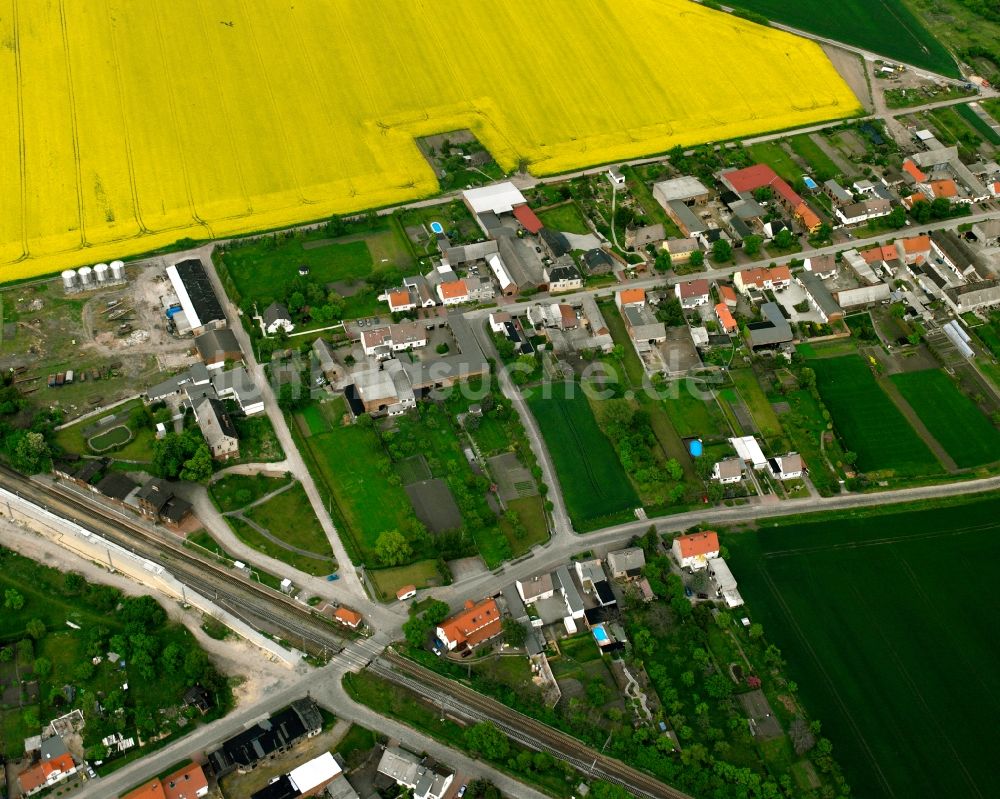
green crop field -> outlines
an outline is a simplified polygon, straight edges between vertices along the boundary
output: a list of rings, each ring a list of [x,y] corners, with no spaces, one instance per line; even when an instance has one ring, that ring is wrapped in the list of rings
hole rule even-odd
[[[812,175],[819,183],[840,176],[841,171],[827,154],[810,138],[809,134],[800,134],[789,139],[789,143],[796,154],[809,164],[812,170]]]
[[[777,21],[943,74],[959,78],[957,66],[946,49],[907,7],[903,0],[841,0],[832,14],[830,3],[823,0],[742,0],[738,5]]]
[[[830,412],[836,429],[848,448],[857,454],[857,466],[862,471],[892,471],[898,474],[926,474],[940,471],[940,465],[900,411],[876,382],[869,368],[859,356],[848,356],[810,360],[809,365],[815,370],[818,388],[825,404]]]
[[[551,397],[543,398],[541,389],[537,389],[528,399],[529,407],[537,420],[547,447],[551,454],[571,519],[577,529],[585,529],[588,522],[614,515],[638,506],[639,501],[610,442],[601,431],[579,384],[554,383],[550,385]]]
[[[930,432],[961,468],[974,467],[1000,460],[1000,432],[969,398],[964,395],[950,378],[940,370],[933,369],[894,375],[890,378]]]
[[[993,145],[1000,145],[1000,136],[982,118],[981,119],[969,105],[963,104],[954,107],[959,116],[963,118],[975,131]]]
[[[730,376],[743,401],[747,406],[762,436],[768,439],[781,436],[783,432],[781,425],[773,408],[764,393],[752,369],[735,369],[730,372]]]
[[[855,797],[1000,797],[1000,773],[996,769],[996,720],[1000,715],[1000,637],[996,633],[996,610],[983,590],[1000,579],[1000,498],[947,506],[768,527],[764,522],[756,534],[726,536],[731,565],[752,618],[763,624],[769,639],[781,649],[806,706],[821,720],[823,734],[833,742],[835,756],[844,768]]]

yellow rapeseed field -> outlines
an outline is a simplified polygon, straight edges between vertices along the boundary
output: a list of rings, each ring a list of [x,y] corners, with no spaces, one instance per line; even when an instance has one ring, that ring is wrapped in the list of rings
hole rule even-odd
[[[676,0],[61,0],[0,0],[0,281],[147,251],[185,237],[217,237],[270,228],[434,194],[438,186],[413,137],[470,127],[506,169],[526,158],[538,175],[665,150],[674,145],[722,139],[854,114],[859,103],[816,44]]]

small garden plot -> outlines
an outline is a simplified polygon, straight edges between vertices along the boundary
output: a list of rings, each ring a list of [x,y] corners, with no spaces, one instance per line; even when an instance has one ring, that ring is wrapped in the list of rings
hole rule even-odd
[[[512,557],[518,557],[528,551],[537,544],[544,543],[549,537],[545,508],[541,497],[535,495],[507,502],[508,513],[501,519],[501,527],[510,545]],[[513,519],[508,515],[513,512]]]
[[[514,453],[506,453],[490,458],[487,462],[489,472],[497,486],[497,492],[503,502],[510,502],[520,498],[538,495],[538,490],[530,471],[522,465]]]
[[[1000,460],[1000,432],[969,398],[963,394],[949,377],[938,369],[895,374],[890,378],[930,432],[960,468],[975,467]]]
[[[418,589],[442,585],[443,581],[437,559],[426,559],[405,566],[381,569],[371,569],[366,571],[384,602],[394,599],[396,592],[404,586],[415,585]]]
[[[404,487],[419,520],[433,532],[437,533],[457,529],[462,526],[462,516],[447,483],[441,477],[408,485]]]
[[[431,479],[432,474],[426,460],[422,454],[418,454],[405,459],[395,464],[395,468],[401,479],[404,485],[408,485]]]
[[[810,360],[809,365],[816,372],[817,386],[824,403],[832,415],[835,428],[848,449],[857,454],[857,467],[863,472],[892,472],[900,475],[911,474],[925,475],[939,472],[941,467],[927,446],[916,433],[896,406],[879,386],[869,368],[859,356],[852,355],[834,358]]]
[[[749,410],[762,436],[768,440],[783,435],[781,425],[773,408],[762,390],[755,374],[752,369],[737,369],[730,372],[731,377],[739,395]]]
[[[558,231],[583,235],[592,232],[587,225],[580,209],[574,201],[570,200],[562,204],[538,212],[539,219],[545,226]]]
[[[124,425],[117,425],[104,432],[92,437],[88,441],[89,447],[96,452],[101,453],[122,446],[132,439],[132,434],[128,427]]]

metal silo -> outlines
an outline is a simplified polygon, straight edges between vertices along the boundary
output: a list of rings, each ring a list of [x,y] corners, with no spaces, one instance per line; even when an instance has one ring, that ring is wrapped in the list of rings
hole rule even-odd
[[[78,274],[82,288],[91,288],[94,284],[93,269],[87,265],[78,269]]]
[[[115,260],[110,263],[111,274],[112,280],[117,281],[124,282],[126,279],[124,262],[120,260]]]
[[[110,266],[106,263],[98,263],[94,268],[94,275],[98,284],[103,284],[108,281],[110,274]]]
[[[76,290],[77,286],[77,274],[75,270],[69,269],[63,271],[61,275],[65,291],[70,292]]]

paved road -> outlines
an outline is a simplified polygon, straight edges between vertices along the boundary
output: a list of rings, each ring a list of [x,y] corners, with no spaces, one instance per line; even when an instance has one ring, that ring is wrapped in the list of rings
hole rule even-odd
[[[530,445],[542,471],[542,480],[550,489],[545,498],[552,501],[554,508],[551,514],[552,524],[551,534],[554,540],[561,540],[574,532],[566,507],[560,483],[548,450],[542,438],[536,421],[529,409],[520,391],[505,369],[498,369],[498,380],[504,395],[509,398],[523,425]],[[501,363],[493,341],[487,332],[481,316],[475,318],[472,324],[473,329],[487,357],[494,358],[497,364]]]
[[[424,734],[383,716],[353,701],[342,688],[342,678],[347,672],[360,670],[389,643],[389,637],[382,635],[373,638],[352,642],[325,667],[302,675],[289,675],[289,679],[274,683],[266,689],[263,698],[251,707],[239,709],[224,718],[198,729],[176,742],[103,778],[90,782],[73,794],[80,799],[106,799],[119,795],[150,775],[161,772],[178,761],[189,757],[201,761],[203,752],[308,693],[321,705],[341,719],[357,723],[388,737],[400,740],[411,750],[426,753],[457,770],[466,779],[485,778],[493,782],[506,796],[529,799],[548,799],[544,795],[486,764],[453,750]]]
[[[245,359],[248,371],[261,390],[267,415],[271,421],[278,439],[286,454],[286,468],[301,482],[312,507],[331,544],[336,559],[341,568],[341,579],[329,589],[346,604],[357,605],[368,603],[368,596],[353,566],[313,479],[294,441],[271,385],[255,356],[250,338],[242,324],[239,312],[222,285],[211,257],[213,245],[206,245],[193,253],[204,263],[216,293],[222,303],[230,329],[234,332]]]

